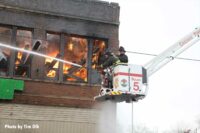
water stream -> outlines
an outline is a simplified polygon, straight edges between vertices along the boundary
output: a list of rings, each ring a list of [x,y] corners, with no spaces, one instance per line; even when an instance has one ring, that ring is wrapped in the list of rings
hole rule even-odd
[[[31,54],[42,57],[47,58],[58,61],[59,62],[61,62],[65,64],[68,64],[79,67],[83,67],[81,65],[74,63],[68,61],[53,57],[47,55],[32,51],[23,49],[21,48],[16,47],[8,45],[9,44],[0,43],[0,47],[2,47],[14,50],[27,53],[30,54]]]

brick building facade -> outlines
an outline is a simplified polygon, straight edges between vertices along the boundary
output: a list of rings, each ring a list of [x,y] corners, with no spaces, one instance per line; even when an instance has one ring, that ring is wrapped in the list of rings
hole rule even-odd
[[[115,3],[110,3],[101,1],[89,0],[52,0],[47,2],[46,0],[9,0],[0,0],[0,42],[13,46],[25,49],[32,50],[35,41],[39,39],[42,43],[42,46],[36,51],[53,57],[58,57],[62,59],[82,65],[82,68],[78,68],[71,65],[56,62],[36,56],[31,56],[24,66],[23,61],[23,53],[7,49],[1,49],[7,54],[8,60],[8,67],[0,76],[4,78],[8,78],[21,79],[25,81],[25,87],[23,92],[16,92],[13,100],[2,101],[6,103],[20,103],[42,105],[51,105],[72,107],[91,108],[94,104],[93,97],[98,94],[100,86],[100,76],[96,68],[99,64],[99,59],[101,55],[106,48],[111,48],[113,52],[117,51],[119,43],[118,39],[119,21],[119,5]],[[25,55],[25,60],[27,56]]]

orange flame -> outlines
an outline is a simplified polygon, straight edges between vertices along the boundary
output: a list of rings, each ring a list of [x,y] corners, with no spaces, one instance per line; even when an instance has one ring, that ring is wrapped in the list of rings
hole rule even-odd
[[[54,69],[50,70],[46,75],[48,77],[52,78],[56,76],[56,70],[52,70]],[[48,55],[48,56],[55,57],[56,57],[56,56],[59,52],[60,51],[57,51],[53,52],[49,54]],[[54,60],[52,59],[46,58],[45,60],[45,64],[50,63]],[[59,62],[55,62],[57,63],[52,67],[55,69],[57,69],[59,65]]]
[[[73,44],[71,43],[69,44],[68,45],[68,50],[71,51],[73,50]]]
[[[20,64],[20,62],[22,58],[22,52],[18,52],[17,55],[17,59],[15,63],[16,65]]]
[[[56,76],[56,71],[55,70],[51,70],[47,73],[47,77],[51,77],[52,78]]]
[[[64,74],[68,74],[68,71],[71,67],[71,65],[65,64],[63,68],[63,72]]]

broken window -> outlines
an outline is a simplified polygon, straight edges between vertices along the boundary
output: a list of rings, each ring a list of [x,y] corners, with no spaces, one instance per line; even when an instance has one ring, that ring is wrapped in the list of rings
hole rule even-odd
[[[67,43],[65,46],[64,53],[64,60],[69,61],[73,63],[79,64],[80,65],[84,67],[79,67],[67,64],[64,64],[63,67],[63,75],[64,81],[68,81],[83,82],[87,82],[87,61],[88,47],[88,43],[87,39],[83,38],[75,37],[66,37]]]
[[[103,60],[103,55],[106,45],[105,46],[105,41],[99,40],[95,40],[94,42],[92,54],[92,68],[94,69],[98,68],[96,67],[100,65],[103,63],[104,59]]]
[[[7,48],[5,48],[0,46],[0,76],[4,76],[8,75],[8,64],[10,57],[11,54],[11,50]],[[10,45],[11,43],[11,38],[12,30],[9,28],[4,27],[0,27],[0,43],[7,44],[5,45]]]
[[[32,58],[34,56],[30,56],[30,54],[24,52],[18,51],[16,52],[15,65],[15,75],[18,76],[26,77],[30,77],[30,69]],[[28,30],[23,30],[19,29],[17,30],[16,41],[16,47],[21,48],[26,50],[37,51],[32,49],[32,32]]]
[[[47,33],[47,40],[46,55],[53,57],[60,58],[60,49],[59,51],[60,47],[60,35],[55,34],[51,34]],[[47,58],[45,60],[45,65],[46,77],[53,79],[58,79],[58,74],[59,62],[55,60]]]

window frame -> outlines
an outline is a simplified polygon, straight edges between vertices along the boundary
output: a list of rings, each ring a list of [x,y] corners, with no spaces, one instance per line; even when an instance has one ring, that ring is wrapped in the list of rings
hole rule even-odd
[[[11,45],[17,47],[17,31],[19,30],[30,31],[31,33],[31,48],[33,47],[34,39],[34,28],[30,28],[17,26],[13,26],[13,42],[12,44],[14,45]],[[31,78],[32,68],[31,70],[32,66],[32,60],[30,63],[29,74],[25,75],[27,76],[16,75],[15,72],[16,74],[15,69],[16,65],[15,63],[16,59],[17,51],[13,51],[13,60],[15,60],[11,63],[13,64],[12,69],[13,69],[12,73],[12,77],[26,79],[31,79],[32,77]]]
[[[62,49],[61,44],[62,46],[62,33],[51,31],[46,31],[45,34],[45,43],[49,42],[48,41],[47,38],[47,34],[58,35],[59,37],[59,53],[61,53]],[[61,72],[60,74],[60,68],[61,62],[59,62],[58,69],[56,73],[56,76],[54,77],[47,77],[45,72],[44,74],[43,77],[44,80],[56,81],[60,81],[60,76]],[[62,54],[61,57],[59,58],[62,58]],[[44,52],[43,54],[45,54]],[[44,63],[45,65],[45,62]]]
[[[70,37],[81,38],[82,39],[86,39],[87,41],[87,52],[88,50],[87,54],[87,58],[86,62],[87,66],[86,65],[87,70],[86,68],[87,72],[87,81],[86,82],[82,81],[81,82],[79,81],[66,81],[68,80],[64,81],[63,74],[63,67],[62,70],[62,81],[68,83],[77,83],[75,84],[80,83],[84,83],[88,84],[89,82],[88,81],[89,77],[88,72],[88,64],[89,58],[88,60],[89,46],[88,48],[89,44],[89,39],[88,41],[89,37],[88,36],[84,36],[75,34],[71,34],[63,33],[64,37],[63,39],[64,39],[63,43],[64,42],[62,49],[63,47],[63,54],[62,59],[64,59],[64,53],[65,55],[64,50],[67,43],[68,45],[69,39]]]
[[[87,81],[85,82],[80,82],[64,81],[63,76],[63,63],[61,62],[59,62],[58,73],[57,71],[58,78],[54,79],[53,82],[72,83],[76,84],[80,83],[89,84],[94,84],[92,80],[92,57],[92,53],[95,40],[105,41],[105,49],[107,49],[109,40],[108,38],[104,38],[91,36],[87,36],[75,34],[71,34],[60,32],[51,31],[47,30],[43,30],[45,31],[45,40],[41,40],[43,41],[47,41],[47,34],[52,34],[59,35],[60,40],[59,41],[59,52],[61,55],[60,59],[64,59],[64,49],[69,40],[65,38],[73,37],[82,38],[87,40],[87,58],[86,62],[87,66]],[[29,28],[25,27],[15,26],[0,24],[0,27],[7,28],[11,30],[11,46],[16,46],[17,44],[17,30],[22,30],[29,31],[31,32],[31,36],[32,44],[31,43],[32,47],[35,39],[36,40],[38,39],[34,37],[34,28]],[[15,75],[15,69],[16,51],[11,50],[11,57],[8,64],[8,69],[6,77],[10,77],[24,79],[32,79],[31,72],[32,74],[32,63],[31,61],[30,68],[30,75],[25,76]],[[46,75],[45,74],[41,80],[46,81],[44,80],[52,81],[52,80],[46,77]]]
[[[11,42],[10,46],[12,46],[13,34],[13,27],[9,25],[4,24],[0,24],[0,27],[10,29],[11,32],[10,37],[10,44]],[[5,77],[10,76],[10,71],[11,67],[10,69],[11,65],[10,66],[11,62],[11,58],[10,58],[8,62],[8,67],[7,65],[8,69],[6,72],[6,75],[0,75],[0,77],[2,77],[7,76]],[[12,49],[10,52],[10,57],[13,57],[12,56]]]

